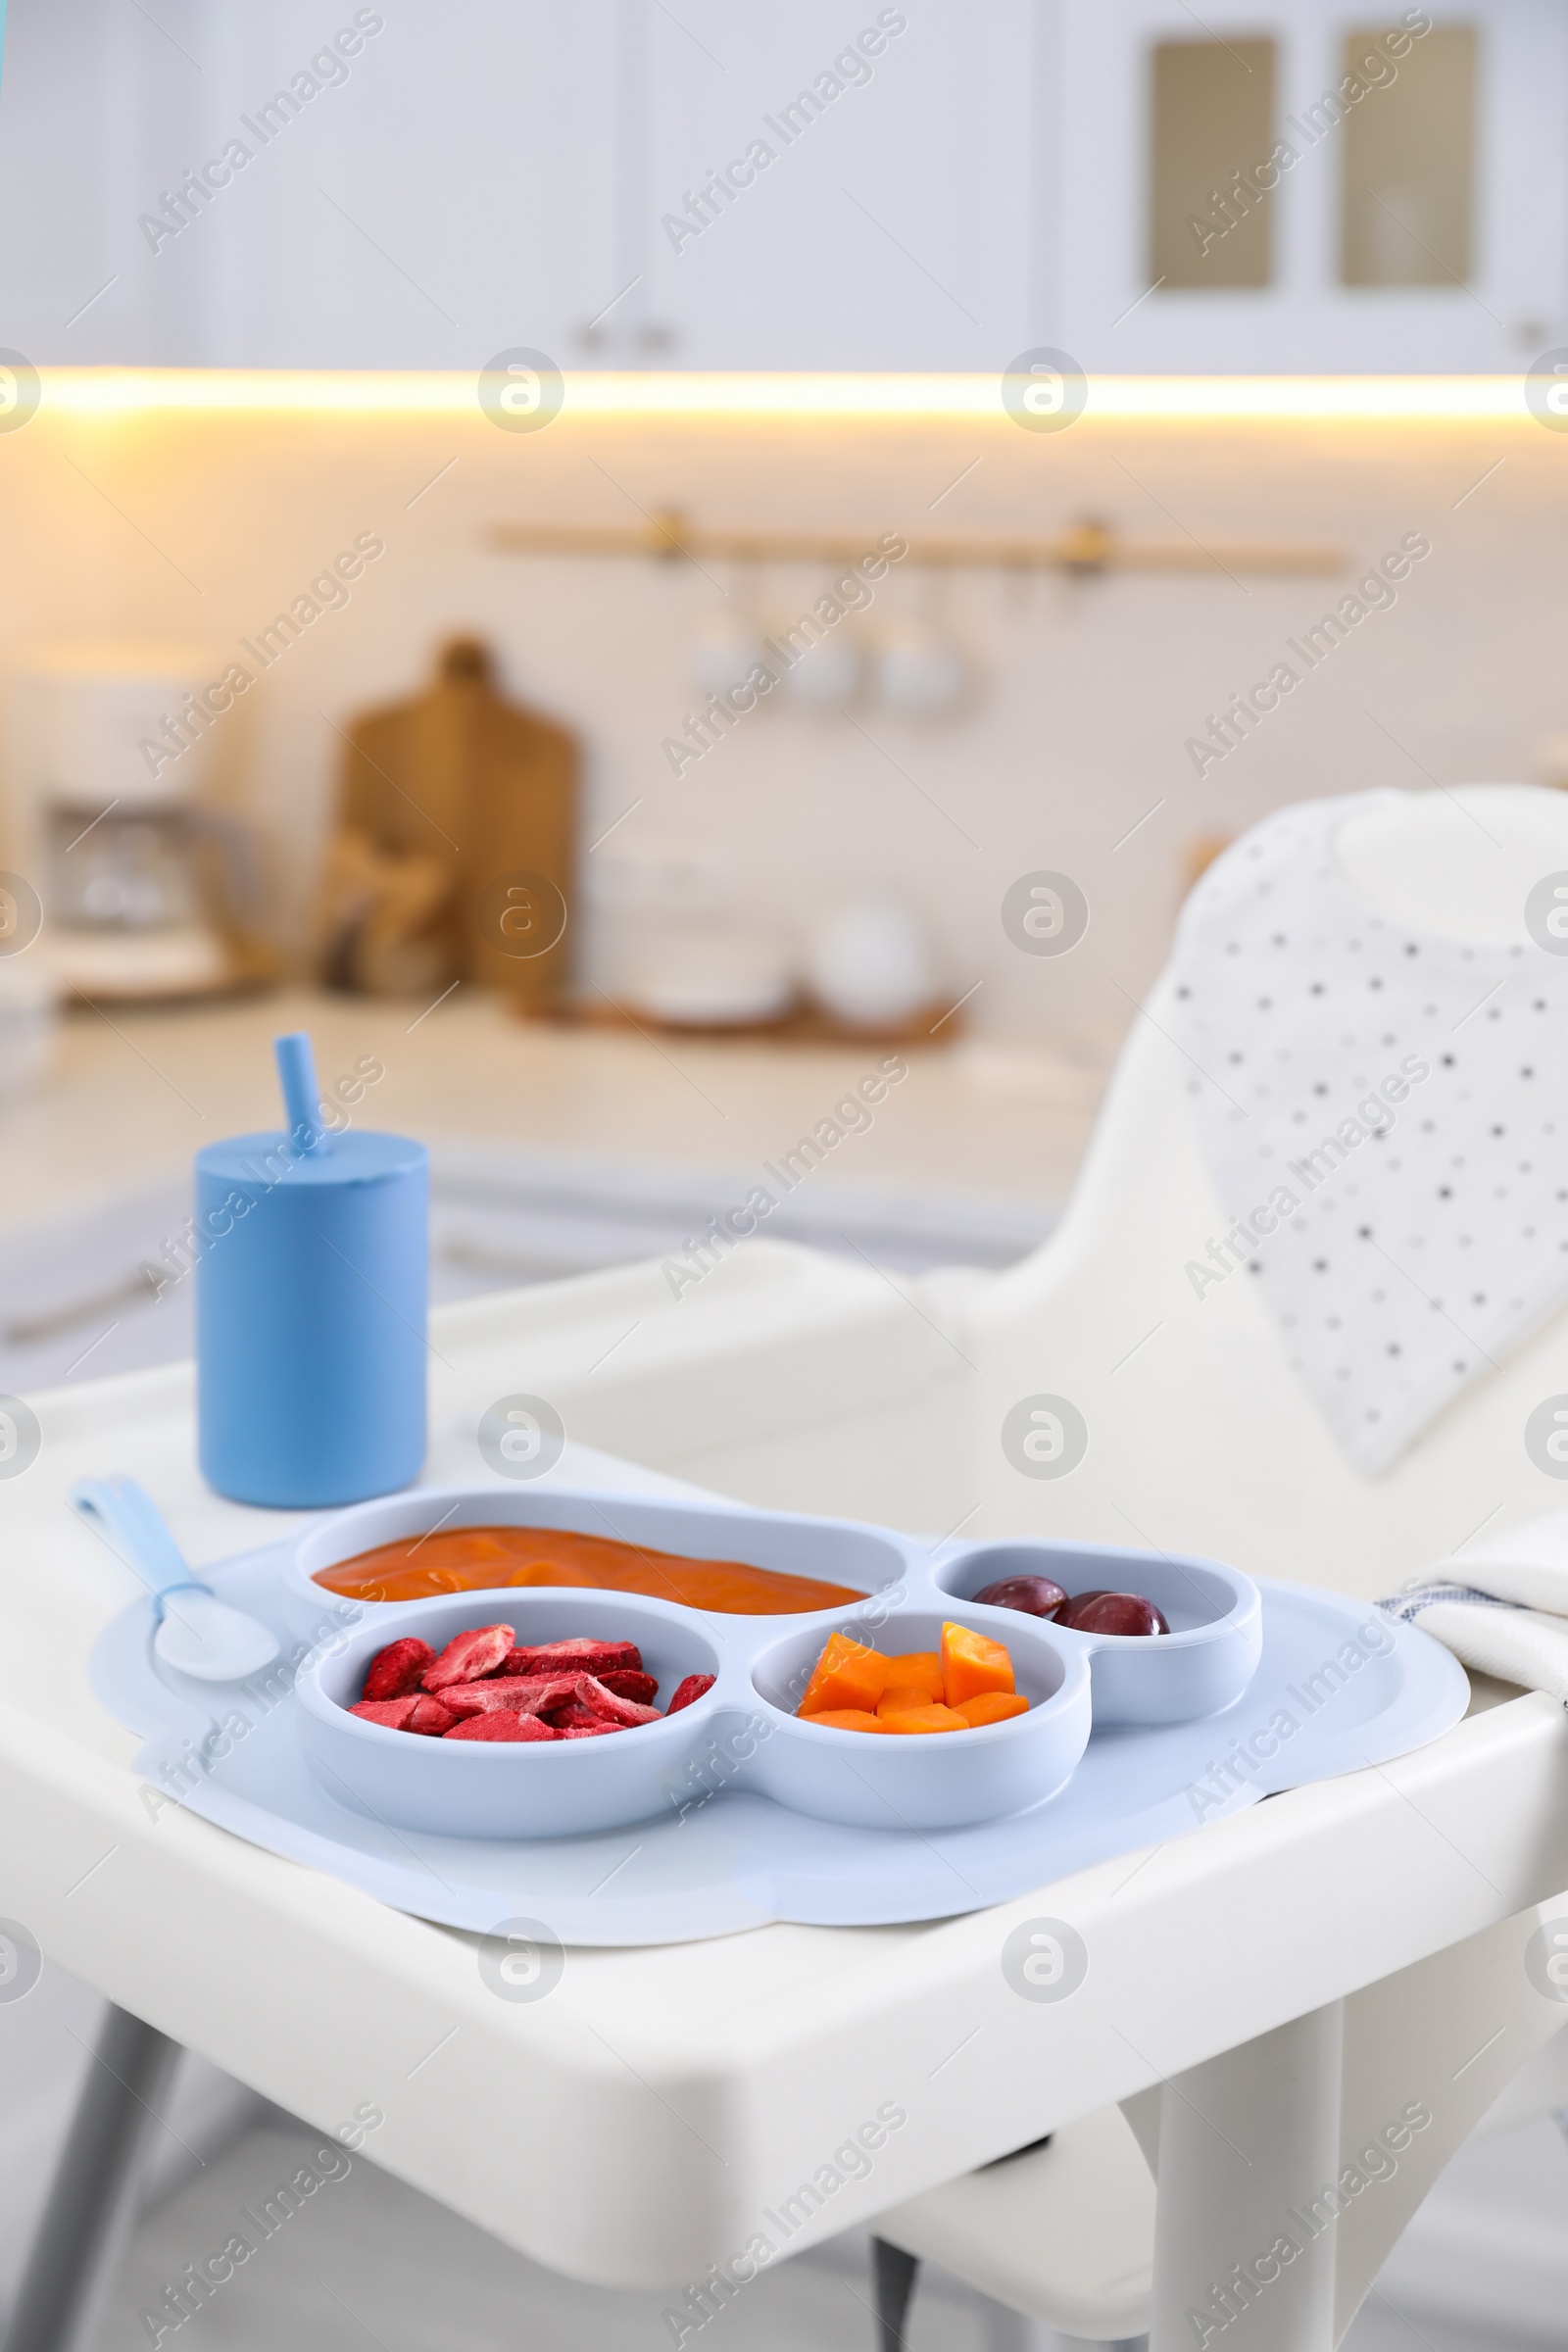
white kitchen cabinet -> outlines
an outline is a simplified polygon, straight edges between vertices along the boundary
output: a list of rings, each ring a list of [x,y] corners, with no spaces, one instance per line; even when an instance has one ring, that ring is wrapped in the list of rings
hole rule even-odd
[[[270,0],[264,10],[242,10],[231,0],[200,0],[196,13],[216,35],[224,86],[207,101],[210,141],[232,120],[258,122],[257,102],[331,47],[337,29],[370,16],[383,21],[353,61],[351,78],[320,93],[247,169],[229,220],[213,210],[189,232],[212,229],[206,303],[209,359],[220,365],[476,368],[505,348],[540,347],[559,359],[578,314],[611,296],[614,117],[604,101],[613,49],[611,0],[575,0],[569,9],[387,0],[371,10],[337,0],[324,18],[318,0]]]
[[[35,360],[320,367],[475,367],[510,346],[542,348],[563,366],[1001,368],[1028,339],[1033,0],[996,0],[972,19],[953,1],[905,7],[819,0],[760,12],[734,0],[470,0],[455,11],[421,0],[368,9],[343,0],[324,18],[316,0],[162,0],[155,17],[118,0],[13,0],[0,112],[0,291],[10,342]]]
[[[7,342],[36,361],[326,368],[478,368],[500,350],[524,344],[565,354],[576,325],[612,293],[616,119],[606,100],[614,49],[614,0],[574,0],[569,11],[477,0],[451,10],[427,0],[331,1],[160,0],[155,16],[119,0],[12,0],[0,99],[0,309]]]
[[[1200,13],[1175,0],[1052,0],[1048,89],[1041,137],[1055,159],[1058,233],[1047,302],[1050,335],[1092,372],[1514,370],[1568,333],[1568,15],[1555,0],[1457,0],[1454,6],[1324,6],[1321,0],[1207,0]]]
[[[315,0],[162,0],[155,18],[119,0],[13,0],[0,108],[0,296],[9,343],[36,361],[322,367],[474,367],[511,346],[541,348],[563,366],[1000,368],[1027,339],[1029,207],[1031,0],[998,0],[973,24],[956,5],[845,9],[835,0],[757,14],[732,0],[574,0],[570,9],[489,0],[319,9]],[[705,199],[698,191],[737,157],[755,184]],[[768,171],[744,159],[771,148]]]
[[[0,99],[0,308],[6,343],[36,361],[476,369],[500,351],[528,346],[571,366],[998,371],[1031,346],[1065,348],[1088,372],[1513,370],[1568,333],[1568,15],[1557,0],[1460,0],[1381,65],[1364,97],[1342,105],[1347,51],[1428,12],[1273,0],[673,0],[334,1],[160,0],[12,0]],[[1295,149],[1270,190],[1256,174],[1282,141]]]
[[[670,363],[697,368],[1000,369],[1028,342],[1035,34],[1031,0],[989,0],[982,10],[919,0],[805,0],[788,10],[741,10],[733,0],[681,0],[679,24],[656,0],[630,0],[629,19],[645,13],[647,122],[644,284],[635,293]]]

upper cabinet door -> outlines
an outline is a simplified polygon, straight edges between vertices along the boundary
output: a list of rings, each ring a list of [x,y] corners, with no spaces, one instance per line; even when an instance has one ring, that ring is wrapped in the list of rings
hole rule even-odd
[[[621,0],[629,80],[646,93],[640,188],[627,191],[638,233],[626,248],[627,311],[639,308],[655,353],[672,365],[702,368],[1001,369],[1027,340],[1036,29],[1032,0],[986,0],[983,8],[876,0],[797,0],[788,10],[740,6],[733,0],[687,0],[673,13],[653,0]]]
[[[1050,325],[1084,368],[1108,372],[1377,372],[1515,370],[1568,328],[1568,15],[1552,0],[1462,0],[1462,5],[1356,10],[1306,0],[1206,0],[1200,17],[1175,0],[1055,0],[1046,134],[1059,156],[1059,233]]]
[[[613,91],[616,0],[437,3],[433,0],[341,0],[325,14],[316,0],[165,0],[152,13],[122,0],[12,0],[0,95],[0,296],[9,341],[36,362],[329,368],[479,368],[505,348],[541,347],[566,366],[578,326],[615,294],[614,208],[620,164]]]
[[[611,297],[614,118],[605,99],[613,45],[612,0],[576,0],[560,9],[466,0],[458,6],[341,0],[325,19],[318,0],[198,0],[205,37],[206,122],[214,149],[230,123],[255,153],[187,235],[205,238],[210,354],[218,364],[279,367],[475,368],[505,349],[542,348],[560,363],[576,319]],[[359,43],[334,79],[334,54],[344,36]]]

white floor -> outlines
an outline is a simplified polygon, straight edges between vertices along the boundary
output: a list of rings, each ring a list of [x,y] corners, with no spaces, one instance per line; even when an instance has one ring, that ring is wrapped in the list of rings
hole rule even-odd
[[[578,2286],[541,2270],[361,2160],[346,2179],[328,2185],[278,2229],[173,2340],[218,2352],[275,2352],[285,2344],[321,2352],[646,2352],[675,2342],[666,2312],[673,2298]],[[314,2143],[303,2129],[264,2128],[245,2138],[194,2184],[149,2217],[138,2233],[120,2295],[99,2338],[100,2352],[118,2352],[152,2339],[143,2315],[187,2263],[201,2263],[288,2176]],[[874,2347],[863,2243],[847,2258],[804,2260],[759,2278],[721,2317],[686,2341],[730,2352],[783,2352],[798,2345]],[[981,2302],[940,2293],[927,2297],[912,2334],[912,2352],[979,2352],[990,2343]]]
[[[543,2271],[360,2157],[263,2238],[248,2222],[319,2139],[199,2062],[186,2059],[161,2133],[151,2193],[95,2352],[152,2345],[166,2289],[241,2231],[257,2250],[196,2314],[158,2340],[206,2352],[650,2352],[675,2343],[667,2296],[591,2289]],[[1568,2141],[1550,2122],[1536,2122],[1463,2151],[1423,2206],[1348,2338],[1348,2352],[1503,2352],[1563,2343],[1568,2327]],[[9,2305],[101,2011],[95,1996],[51,1969],[24,2001],[0,2005],[0,2317]],[[761,2277],[686,2345],[707,2352],[876,2352],[865,2234],[858,2231]],[[908,2352],[1057,2352],[1058,2339],[928,2270],[914,2298]]]
[[[517,2256],[360,2159],[348,2177],[316,2192],[178,2333],[179,2341],[214,2352],[273,2352],[286,2343],[318,2352],[362,2352],[377,2342],[387,2352],[512,2352],[523,2342],[534,2352],[647,2352],[675,2343],[667,2296],[598,2290],[564,2281]],[[257,2129],[144,2221],[98,2352],[151,2341],[145,2318],[185,2264],[203,2261],[292,2170],[313,2143],[303,2128],[284,2125]],[[876,2352],[865,2238],[857,2233],[760,2278],[686,2345],[712,2352]],[[926,2273],[913,2302],[908,2352],[1044,2352],[1061,2339],[1024,2325],[944,2276]],[[1517,2339],[1487,2321],[1470,2328],[1450,2324],[1425,2299],[1401,2312],[1381,2288],[1349,2334],[1351,2352],[1499,2352],[1515,2342],[1562,2343],[1561,2306],[1549,2333]],[[1558,2211],[1568,2236],[1568,2166],[1565,2162]]]

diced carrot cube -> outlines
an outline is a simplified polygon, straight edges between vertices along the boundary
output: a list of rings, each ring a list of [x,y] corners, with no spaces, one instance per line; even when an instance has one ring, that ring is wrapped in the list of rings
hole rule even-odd
[[[943,1701],[944,1691],[942,1661],[939,1652],[899,1653],[888,1660],[888,1672],[883,1696],[896,1690],[916,1693],[916,1703],[937,1703]]]
[[[889,1659],[875,1650],[837,1633],[831,1635],[817,1661],[798,1710],[802,1716],[842,1709],[873,1710],[887,1680]]]
[[[898,1653],[889,1659],[887,1681],[877,1704],[877,1713],[883,1717],[893,1713],[904,1714],[911,1710],[943,1703],[942,1664],[939,1652]]]
[[[1009,1653],[1002,1643],[950,1621],[942,1629],[942,1652],[943,1697],[950,1709],[985,1692],[1013,1692],[1014,1677]]]
[[[960,1731],[971,1728],[961,1714],[941,1703],[910,1705],[905,1709],[879,1713],[877,1720],[881,1729],[891,1734],[907,1735]]]
[[[877,1715],[861,1709],[845,1708],[825,1710],[814,1714],[808,1719],[814,1723],[834,1728],[859,1732],[883,1733],[889,1728]]]
[[[961,1714],[970,1728],[978,1728],[1029,1711],[1029,1701],[1020,1693],[989,1691],[960,1702],[956,1711]]]

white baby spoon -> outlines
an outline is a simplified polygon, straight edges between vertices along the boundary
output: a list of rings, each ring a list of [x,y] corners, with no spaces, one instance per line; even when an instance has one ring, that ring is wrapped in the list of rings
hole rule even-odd
[[[208,1588],[195,1580],[164,1519],[142,1488],[131,1478],[80,1479],[70,1489],[73,1505],[110,1542],[111,1547],[143,1579],[160,1607],[154,1648],[164,1663],[186,1675],[212,1682],[238,1681],[271,1663],[279,1654],[279,1644],[261,1622],[219,1599]]]

